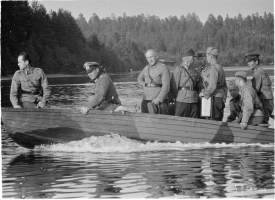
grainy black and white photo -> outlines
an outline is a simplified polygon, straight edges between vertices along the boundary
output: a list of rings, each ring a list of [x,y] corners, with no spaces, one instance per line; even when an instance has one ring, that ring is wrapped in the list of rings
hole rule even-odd
[[[274,199],[274,17],[274,0],[30,0],[12,1],[2,0],[1,5],[1,73],[1,199],[92,199],[97,198],[148,199],[219,198]]]

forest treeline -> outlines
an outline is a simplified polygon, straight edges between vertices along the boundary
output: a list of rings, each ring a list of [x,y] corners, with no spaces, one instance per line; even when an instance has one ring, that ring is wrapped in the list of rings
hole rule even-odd
[[[244,65],[243,55],[247,52],[252,51],[260,53],[264,64],[269,64],[273,62],[274,49],[273,45],[274,41],[273,14],[267,12],[262,16],[255,14],[244,17],[240,15],[234,18],[210,15],[204,24],[194,13],[179,17],[169,17],[162,19],[156,16],[148,16],[142,15],[100,18],[94,13],[88,21],[80,14],[76,20],[72,17],[71,13],[62,9],[48,13],[42,4],[35,2],[30,4],[26,1],[1,1],[1,8],[1,75],[13,74],[18,69],[17,62],[17,56],[20,51],[27,51],[31,55],[33,64],[44,69],[48,73],[69,73],[74,74],[83,72],[82,66],[85,61],[97,61],[103,64],[109,72],[120,72],[129,71],[129,69],[138,70],[144,67],[146,61],[144,57],[144,51],[149,48],[154,48],[160,51],[163,57],[174,60],[179,62],[181,54],[191,47],[196,51],[205,51],[207,46],[216,46],[220,51],[219,61],[225,66]]]
[[[140,50],[144,51],[149,48],[154,48],[159,50],[164,55],[179,61],[182,54],[187,50],[192,48],[196,51],[205,51],[208,46],[214,46],[218,48],[220,52],[219,60],[224,66],[241,65],[245,64],[243,57],[248,52],[257,52],[261,54],[263,63],[268,64],[273,63],[274,47],[274,17],[272,13],[266,13],[262,16],[255,14],[244,17],[240,14],[236,17],[232,18],[228,16],[224,18],[219,15],[216,17],[210,14],[205,23],[202,23],[197,15],[193,13],[185,16],[177,17],[173,16],[162,19],[156,16],[146,16],[142,14],[135,16],[128,16],[124,15],[120,17],[99,18],[95,13],[87,22],[81,13],[77,19],[77,22],[85,37],[88,38],[92,35],[97,35],[100,41],[113,50],[120,56],[127,55],[127,49],[123,50],[121,43],[130,41],[135,43]]]
[[[114,51],[99,42],[96,36],[86,39],[83,35],[71,13],[61,9],[56,12],[47,13],[44,6],[36,2],[30,4],[26,1],[1,1],[1,76],[13,74],[18,68],[17,63],[17,56],[22,51],[27,51],[31,57],[33,66],[39,67],[43,68],[46,73],[64,73],[77,74],[85,71],[82,67],[85,61],[97,61],[101,63],[111,72],[118,72],[125,71],[126,67]]]

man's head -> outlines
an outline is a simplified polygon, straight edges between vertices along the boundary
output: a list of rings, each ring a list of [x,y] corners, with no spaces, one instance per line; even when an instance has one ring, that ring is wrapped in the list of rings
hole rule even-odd
[[[189,67],[193,62],[194,61],[195,51],[194,53],[193,49],[190,49],[186,52],[185,53],[182,58],[182,65],[185,66]]]
[[[238,87],[242,86],[246,83],[247,79],[247,75],[245,71],[237,71],[235,74],[235,83]]]
[[[237,97],[239,94],[239,90],[235,83],[236,82],[232,80],[230,81],[229,81],[228,85],[228,89],[231,96],[233,98]]]
[[[18,65],[20,70],[24,70],[31,62],[29,55],[25,52],[21,52],[18,56]]]
[[[254,54],[247,54],[245,57],[246,62],[250,70],[254,70],[259,64],[260,62],[259,57],[260,55],[256,53],[252,53]]]
[[[208,63],[212,63],[217,60],[218,54],[218,49],[214,47],[208,47],[206,51],[206,58]]]
[[[91,80],[95,80],[100,74],[101,73],[105,70],[104,69],[103,67],[98,64],[100,63],[94,62],[85,62],[83,66],[83,67],[86,71],[88,75]]]
[[[145,55],[146,59],[150,66],[152,66],[156,64],[158,60],[158,55],[156,51],[152,49],[150,49],[146,51]]]

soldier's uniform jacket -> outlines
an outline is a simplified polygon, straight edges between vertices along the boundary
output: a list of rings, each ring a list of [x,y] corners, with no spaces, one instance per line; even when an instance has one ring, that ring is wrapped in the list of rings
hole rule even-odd
[[[42,69],[40,68],[29,67],[23,70],[17,70],[14,75],[12,79],[10,94],[10,100],[13,106],[20,105],[22,101],[23,102],[36,102],[40,101],[44,103],[46,103],[47,100],[50,94],[50,90],[49,90],[47,78]]]
[[[261,99],[273,99],[272,89],[271,85],[272,85],[271,81],[269,77],[264,71],[263,69],[259,67],[260,68],[256,68],[254,71],[252,79],[252,84],[253,88],[254,88]]]
[[[227,95],[227,88],[226,84],[225,75],[224,71],[220,65],[216,64],[217,65],[208,66],[203,70],[201,75],[203,80],[204,92],[204,97],[208,98],[212,96],[223,98],[225,102]]]
[[[141,85],[145,83],[144,90],[144,94],[143,99],[145,100],[149,100],[158,99],[161,103],[162,101],[167,100],[167,96],[170,88],[170,74],[168,68],[163,64],[158,62],[153,66],[147,65],[141,72],[138,77],[138,81]]]
[[[173,73],[174,78],[175,80],[176,90],[177,96],[176,101],[180,102],[189,103],[196,103],[198,102],[199,94],[199,90],[200,76],[197,71],[195,71],[192,67],[188,69],[187,69],[182,66],[177,66]]]
[[[262,104],[259,99],[254,89],[248,84],[246,84],[239,90],[240,94],[241,97],[240,102],[242,113],[242,118],[241,122],[246,123],[250,120],[249,119],[252,115],[255,116],[262,116],[263,114],[261,111],[262,110]],[[261,112],[255,112],[258,111],[259,111]]]
[[[95,86],[94,95],[93,95],[89,98],[87,107],[92,108],[100,107],[100,105],[101,105],[107,106],[107,104],[115,104],[120,105],[121,103],[120,99],[119,98],[115,87],[111,79],[107,73],[102,73],[104,74],[101,74],[97,80],[96,79]]]

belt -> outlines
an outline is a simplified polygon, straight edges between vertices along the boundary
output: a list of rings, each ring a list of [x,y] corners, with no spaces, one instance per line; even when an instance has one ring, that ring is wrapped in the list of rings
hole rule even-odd
[[[187,87],[179,87],[178,90],[184,89],[192,91],[197,91],[195,90],[189,86],[185,86]]]
[[[145,87],[162,87],[162,84],[149,83],[145,83]]]
[[[27,91],[21,90],[22,94],[26,94],[37,95],[41,93],[37,91],[31,92],[33,91]]]

